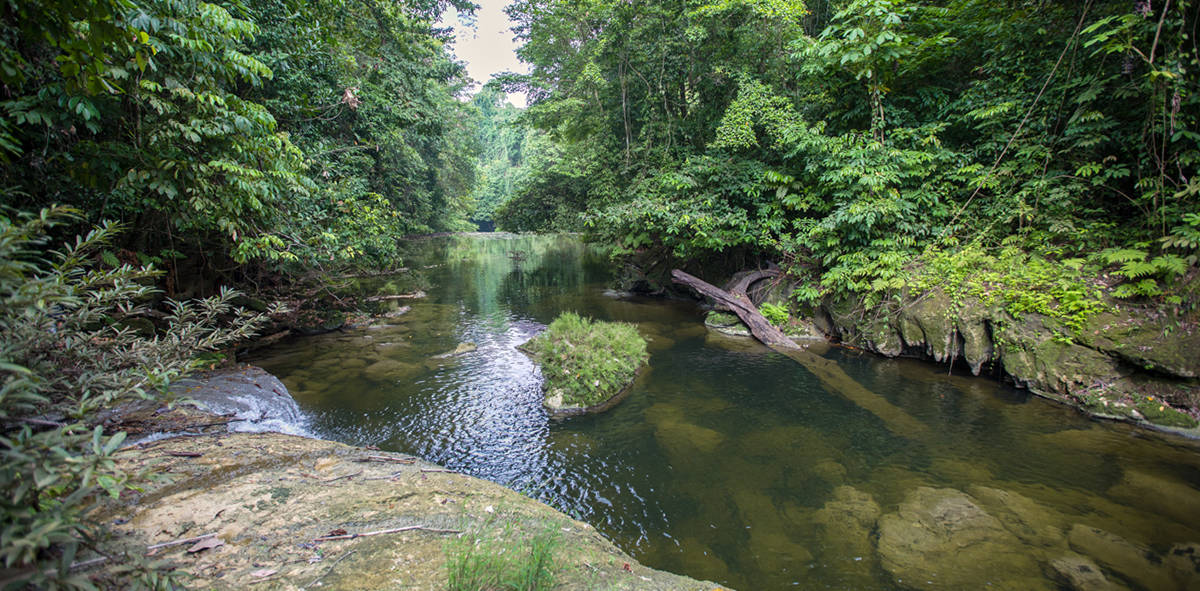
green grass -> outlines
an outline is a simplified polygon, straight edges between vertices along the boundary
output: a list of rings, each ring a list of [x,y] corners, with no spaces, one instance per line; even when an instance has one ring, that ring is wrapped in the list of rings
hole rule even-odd
[[[545,390],[552,395],[560,392],[565,406],[589,407],[602,403],[620,392],[632,381],[638,369],[648,358],[645,342],[633,324],[597,321],[569,312],[565,312],[552,322],[547,329],[522,347],[541,367],[545,382]]]
[[[500,537],[487,537],[468,535],[448,543],[445,547],[447,575],[447,590],[452,591],[541,591],[551,589],[554,585],[553,569],[559,544],[558,532],[549,527],[531,538],[522,547],[512,544],[513,533],[511,523]]]

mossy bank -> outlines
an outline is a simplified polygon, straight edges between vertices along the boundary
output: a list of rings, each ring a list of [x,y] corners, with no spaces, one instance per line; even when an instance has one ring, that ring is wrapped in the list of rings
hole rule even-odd
[[[912,356],[969,369],[974,375],[987,375],[1007,380],[1038,395],[1080,408],[1095,416],[1129,421],[1200,437],[1197,421],[1200,403],[1200,327],[1159,310],[1142,308],[1112,301],[1105,311],[1091,316],[1076,330],[1057,319],[1038,313],[1013,314],[999,306],[989,306],[973,298],[953,298],[937,289],[917,296],[910,295],[869,309],[856,299],[824,300],[813,308],[812,321],[819,330],[831,339],[889,357]]]

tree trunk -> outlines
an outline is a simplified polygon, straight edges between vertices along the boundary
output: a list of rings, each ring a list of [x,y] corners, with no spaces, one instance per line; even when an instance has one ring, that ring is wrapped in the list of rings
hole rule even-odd
[[[902,409],[892,404],[883,397],[868,390],[851,377],[834,361],[813,353],[798,345],[765,319],[747,295],[746,290],[754,283],[762,279],[780,275],[778,268],[752,272],[742,277],[727,292],[676,268],[671,272],[673,282],[685,285],[729,308],[749,327],[752,335],[765,345],[801,364],[820,380],[829,390],[837,393],[880,418],[889,430],[899,436],[914,439],[922,439],[928,435],[928,428]]]
[[[787,350],[800,348],[777,328],[769,323],[761,314],[745,292],[757,280],[780,274],[777,270],[767,270],[755,272],[743,277],[729,293],[683,271],[676,269],[671,272],[673,282],[685,285],[729,308],[746,324],[755,338],[773,349]]]

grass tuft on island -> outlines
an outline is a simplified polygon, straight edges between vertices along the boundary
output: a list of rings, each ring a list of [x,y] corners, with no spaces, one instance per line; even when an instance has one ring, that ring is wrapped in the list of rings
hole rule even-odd
[[[546,330],[521,347],[541,366],[544,379],[545,404],[553,414],[572,414],[606,409],[608,403],[624,391],[632,382],[638,371],[648,358],[646,341],[639,335],[635,326],[627,323],[597,321],[566,311],[553,321]]]

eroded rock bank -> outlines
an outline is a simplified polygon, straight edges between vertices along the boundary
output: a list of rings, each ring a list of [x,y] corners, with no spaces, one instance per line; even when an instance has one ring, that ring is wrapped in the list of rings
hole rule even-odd
[[[1031,312],[1018,317],[998,307],[987,307],[977,301],[955,301],[939,290],[903,301],[889,309],[867,312],[858,301],[824,302],[816,308],[813,320],[817,327],[831,338],[886,356],[917,356],[948,364],[961,364],[977,375],[984,373],[1007,378],[1039,395],[1078,407],[1093,415],[1131,421],[1200,436],[1196,418],[1200,400],[1200,330],[1195,325],[1115,302],[1109,311],[1092,316],[1080,330],[1072,330],[1053,318]]]
[[[617,589],[710,590],[718,586],[646,568],[616,548],[590,526],[499,485],[447,470],[416,458],[279,433],[222,433],[165,439],[121,451],[120,462],[131,470],[146,470],[162,476],[139,493],[127,493],[101,510],[98,519],[112,524],[110,548],[136,554],[151,546],[196,538],[201,540],[157,548],[152,555],[176,564],[188,587],[208,589],[292,589],[313,588],[357,590],[382,589],[444,589],[447,581],[448,542],[466,537],[499,552],[520,553],[531,538],[549,531],[554,535],[556,589]]]
[[[792,319],[784,330],[798,343],[817,335],[888,357],[917,357],[968,369],[975,375],[985,374],[1010,381],[1038,395],[1077,407],[1094,416],[1132,422],[1200,438],[1200,327],[1196,322],[1159,308],[1144,308],[1110,299],[1081,326],[1069,327],[1059,320],[1039,313],[1012,314],[1000,305],[989,305],[967,296],[952,297],[939,288],[923,294],[907,294],[896,300],[868,306],[858,299],[825,299],[812,306],[810,318]],[[798,284],[785,280],[761,282],[748,292],[755,303],[770,302],[787,304]],[[713,313],[706,322],[711,329],[730,334],[748,334],[734,316]],[[732,285],[743,272],[730,279]]]

